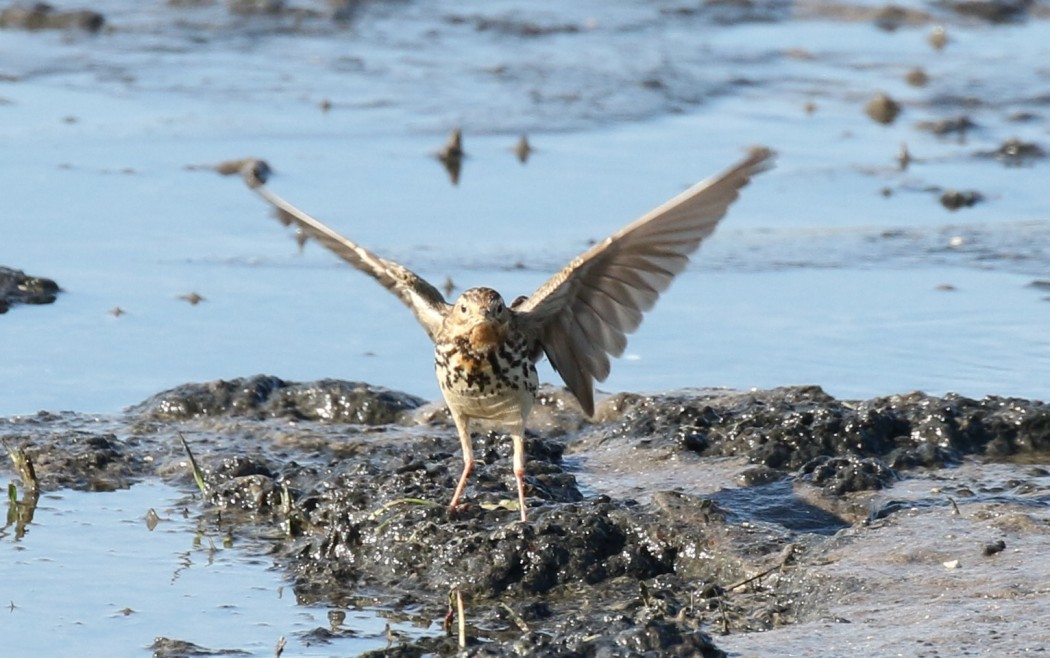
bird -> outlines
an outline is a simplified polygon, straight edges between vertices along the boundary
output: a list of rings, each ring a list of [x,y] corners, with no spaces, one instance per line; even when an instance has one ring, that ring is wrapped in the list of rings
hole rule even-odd
[[[250,188],[276,209],[277,218],[305,234],[388,289],[410,309],[434,344],[435,375],[462,445],[463,467],[449,507],[455,514],[475,463],[470,428],[474,420],[494,421],[510,434],[521,522],[527,522],[524,428],[538,390],[537,362],[545,355],[588,417],[594,414],[594,383],[604,381],[611,371],[610,357],[622,356],[630,335],[702,243],[711,234],[752,177],[773,167],[775,151],[754,146],[742,160],[663,203],[576,257],[529,296],[518,297],[509,305],[497,291],[483,286],[465,290],[450,304],[436,287],[401,264],[375,254],[284,200],[265,186],[272,170],[264,160],[247,160],[241,174]]]

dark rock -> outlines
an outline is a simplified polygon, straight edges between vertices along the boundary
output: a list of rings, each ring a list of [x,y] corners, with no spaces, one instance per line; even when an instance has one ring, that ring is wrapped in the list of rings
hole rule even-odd
[[[998,541],[987,543],[983,548],[981,553],[985,556],[992,556],[1006,549],[1006,543],[1002,540],[997,540]]]

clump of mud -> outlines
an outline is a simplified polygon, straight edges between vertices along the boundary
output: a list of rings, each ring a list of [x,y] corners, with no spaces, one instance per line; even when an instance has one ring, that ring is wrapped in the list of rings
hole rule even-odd
[[[59,286],[51,279],[27,275],[22,271],[0,266],[0,313],[6,313],[14,304],[49,304],[55,301],[60,290]]]
[[[867,507],[864,498],[927,470],[949,467],[975,455],[998,458],[1050,451],[1050,406],[1030,400],[908,394],[856,402],[836,400],[815,386],[740,393],[723,391],[652,396],[622,395],[604,400],[594,423],[579,417],[558,391],[544,390],[537,413],[542,430],[527,437],[529,523],[519,523],[509,441],[497,431],[474,436],[477,464],[460,510],[447,509],[462,464],[457,437],[445,418],[413,397],[363,384],[333,381],[299,384],[260,375],[246,379],[182,386],[155,396],[117,419],[45,414],[0,421],[6,444],[23,448],[34,462],[42,488],[113,489],[153,476],[194,487],[180,435],[194,452],[206,485],[204,513],[227,532],[262,538],[294,584],[297,601],[345,607],[378,605],[434,622],[451,621],[450,592],[463,595],[470,650],[477,655],[723,656],[712,635],[766,630],[816,618],[841,591],[842,582],[830,583],[810,572],[833,534],[899,513],[904,506]],[[631,496],[620,486],[582,487],[579,480],[595,481],[584,455],[600,454],[617,465],[626,480],[645,479],[644,496]],[[375,656],[453,655],[460,650],[454,635],[435,631],[431,637],[403,639]],[[728,471],[744,485],[703,495],[688,482]],[[809,525],[792,525],[786,519],[804,514]]]
[[[0,28],[10,28],[30,30],[69,29],[76,29],[97,33],[105,24],[105,18],[101,13],[88,9],[61,10],[42,1],[27,5],[15,4],[0,10]]]

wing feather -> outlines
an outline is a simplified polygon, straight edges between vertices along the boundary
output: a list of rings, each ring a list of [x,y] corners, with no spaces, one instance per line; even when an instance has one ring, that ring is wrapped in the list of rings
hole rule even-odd
[[[651,211],[573,260],[522,303],[515,306],[523,326],[538,343],[588,415],[593,414],[593,385],[595,380],[602,381],[609,375],[609,356],[620,356],[626,346],[626,335],[637,329],[645,313],[654,306],[659,296],[685,267],[690,256],[714,230],[729,207],[752,177],[771,167],[774,153],[766,148],[754,148],[744,160],[717,176],[700,183]]]
[[[345,237],[286,201],[265,187],[265,177],[268,167],[260,161],[250,162],[242,169],[246,182],[257,194],[275,208],[279,219],[286,224],[293,224],[343,260],[374,279],[397,296],[409,307],[432,340],[436,337],[449,306],[436,288],[421,277],[398,263],[383,258]]]

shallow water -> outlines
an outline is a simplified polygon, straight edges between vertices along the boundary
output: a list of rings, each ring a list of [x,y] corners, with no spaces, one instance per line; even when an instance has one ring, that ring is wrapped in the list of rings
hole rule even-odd
[[[385,622],[372,611],[344,610],[343,628],[352,629],[355,636],[321,642],[311,639],[311,631],[330,628],[329,608],[297,604],[293,592],[256,545],[244,551],[238,549],[239,538],[228,538],[194,518],[196,502],[174,488],[150,481],[119,492],[91,493],[65,490],[43,494],[24,536],[11,525],[0,530],[0,582],[4,582],[4,644],[6,656],[67,655],[73,646],[79,655],[143,655],[158,636],[187,641],[211,649],[234,649],[258,656],[273,656],[279,636],[287,638],[287,655],[319,656],[344,655],[387,646]],[[147,525],[146,515],[152,508],[162,518],[152,531]],[[398,632],[420,634],[420,630],[395,622],[392,626]]]
[[[312,246],[304,254],[238,181],[184,168],[253,154],[276,166],[275,190],[366,244],[439,281],[500,287],[509,298],[532,290],[577,251],[693,182],[727,165],[751,142],[780,150],[779,167],[749,187],[720,230],[635,336],[606,386],[607,391],[818,383],[835,395],[863,397],[911,389],[1050,398],[1050,310],[1045,290],[1026,286],[1050,271],[1045,163],[1013,168],[973,154],[995,149],[1008,137],[1045,142],[1050,22],[1039,18],[995,27],[916,3],[934,18],[889,31],[802,5],[692,11],[673,3],[531,4],[527,10],[508,3],[366,3],[350,23],[303,17],[232,16],[221,6],[198,8],[107,2],[109,30],[97,35],[4,30],[0,42],[5,234],[0,263],[57,280],[66,291],[51,308],[14,308],[0,324],[3,415],[53,408],[113,412],[174,384],[266,371],[291,379],[358,378],[436,398],[425,337],[386,293]],[[456,188],[430,156],[452,126],[464,126],[469,157]],[[898,97],[905,111],[891,127],[865,117],[863,105],[877,89]],[[926,186],[977,188],[988,201],[950,214]],[[962,139],[915,130],[915,122],[965,114],[979,125]],[[522,131],[538,150],[524,167],[508,151]],[[951,41],[938,53],[925,39],[935,22],[946,24]],[[907,87],[903,73],[919,65],[931,76],[925,88]],[[916,162],[902,173],[893,159],[906,141]],[[193,291],[206,299],[195,307],[177,298]]]

